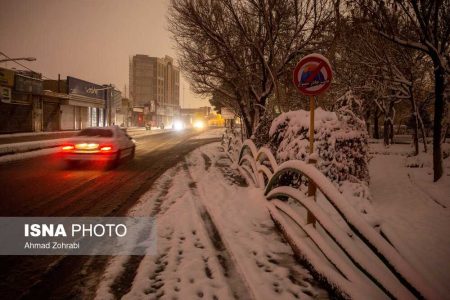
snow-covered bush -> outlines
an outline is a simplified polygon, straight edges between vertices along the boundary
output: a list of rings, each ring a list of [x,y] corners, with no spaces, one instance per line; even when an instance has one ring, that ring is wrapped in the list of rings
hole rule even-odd
[[[315,109],[314,135],[315,139],[314,148],[314,157],[317,161],[316,166],[328,178],[333,182],[353,207],[365,215],[366,220],[370,222],[374,228],[378,223],[372,212],[370,201],[370,193],[368,187],[369,176],[368,167],[368,136],[365,124],[350,107],[344,105],[335,112],[326,111],[320,108]],[[269,142],[266,146],[270,148],[278,163],[290,160],[297,160],[308,161],[310,156],[309,137],[310,111],[299,110],[281,114],[272,123],[269,133]],[[286,173],[280,180],[279,184],[293,186],[305,191],[308,183],[306,178],[294,174]],[[330,214],[335,215],[331,209]],[[334,218],[338,218],[337,214]]]
[[[315,141],[314,145],[317,161],[317,167],[332,181],[338,184],[344,181],[349,180],[353,182],[368,182],[369,178],[367,157],[368,159],[367,134],[365,127],[364,122],[359,119],[349,110],[339,110],[335,112],[326,111],[318,107],[315,111],[314,133]],[[309,111],[300,110],[284,113],[277,117],[273,122],[269,132],[269,146],[277,159],[278,163],[294,159],[308,161],[310,149],[309,148]]]

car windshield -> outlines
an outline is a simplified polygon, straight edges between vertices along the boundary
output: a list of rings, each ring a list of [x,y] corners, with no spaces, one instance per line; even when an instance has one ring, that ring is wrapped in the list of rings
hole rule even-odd
[[[96,137],[94,136],[103,137],[113,137],[113,133],[112,130],[108,129],[90,128],[86,129],[84,129],[77,135],[79,136],[83,136]]]

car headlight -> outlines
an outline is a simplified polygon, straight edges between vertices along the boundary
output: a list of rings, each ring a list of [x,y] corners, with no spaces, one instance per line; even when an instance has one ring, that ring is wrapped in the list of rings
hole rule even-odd
[[[175,130],[182,130],[183,128],[184,127],[182,122],[180,121],[174,121],[174,122],[173,126]]]
[[[196,128],[200,128],[200,129],[204,127],[204,122],[200,120],[198,120],[194,122],[194,127]]]

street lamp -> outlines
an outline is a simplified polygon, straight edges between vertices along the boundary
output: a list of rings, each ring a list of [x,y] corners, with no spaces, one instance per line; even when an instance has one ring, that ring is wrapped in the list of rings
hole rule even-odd
[[[28,61],[36,61],[36,58],[32,57],[24,57],[22,58],[14,58],[2,59],[1,58],[0,63],[11,61],[23,60]]]
[[[11,58],[2,52],[0,52],[0,56],[1,55],[7,58],[3,59],[0,59],[0,63],[11,61],[25,60],[26,61],[36,61],[36,58],[34,57],[23,57],[15,58]]]

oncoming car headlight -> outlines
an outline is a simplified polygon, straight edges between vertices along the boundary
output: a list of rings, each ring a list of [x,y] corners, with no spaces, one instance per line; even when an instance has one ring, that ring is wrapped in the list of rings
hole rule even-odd
[[[198,120],[194,122],[194,128],[200,128],[200,129],[204,127],[204,122],[200,120]]]
[[[176,130],[182,130],[184,127],[182,122],[178,120],[176,120],[175,122],[174,120],[173,127]]]

